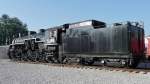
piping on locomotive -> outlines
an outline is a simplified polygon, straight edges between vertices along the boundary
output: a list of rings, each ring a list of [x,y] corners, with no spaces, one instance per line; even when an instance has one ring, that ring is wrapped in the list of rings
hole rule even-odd
[[[47,62],[60,63],[67,63],[71,61],[69,60],[75,60],[83,64],[92,64],[97,61],[106,64],[115,62],[124,66],[128,66],[135,67],[138,65],[139,61],[145,57],[144,54],[145,47],[144,44],[144,32],[143,25],[137,22],[115,23],[111,26],[107,26],[105,22],[98,21],[94,20],[87,20],[85,21],[79,22],[66,24],[59,26],[51,28],[46,29],[44,33],[40,34],[31,35],[14,39],[8,50],[9,52],[8,54],[10,59],[16,60],[33,61]]]

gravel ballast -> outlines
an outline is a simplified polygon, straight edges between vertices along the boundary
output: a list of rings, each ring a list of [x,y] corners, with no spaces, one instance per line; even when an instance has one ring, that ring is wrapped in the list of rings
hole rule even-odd
[[[145,74],[141,73],[134,73],[118,71],[101,70],[89,69],[82,69],[78,68],[66,67],[52,66],[40,64],[39,64],[19,63],[11,61],[7,59],[0,59],[0,84],[150,84],[150,73]]]

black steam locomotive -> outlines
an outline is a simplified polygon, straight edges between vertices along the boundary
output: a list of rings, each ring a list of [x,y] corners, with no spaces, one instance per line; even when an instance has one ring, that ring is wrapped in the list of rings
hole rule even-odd
[[[76,61],[83,64],[92,64],[97,61],[102,63],[106,65],[109,63],[119,63],[124,66],[127,66],[136,67],[140,60],[144,58],[144,48],[145,50],[144,41],[144,31],[143,26],[138,23],[139,22],[114,23],[115,24],[109,26],[105,23],[100,21],[92,20],[89,20],[85,21],[66,24],[59,26],[47,29],[42,33],[34,34],[36,35],[29,35],[25,37],[22,37],[14,39],[8,50],[9,52],[8,54],[10,59],[16,60],[33,61],[47,62],[60,63],[67,63],[72,61]]]

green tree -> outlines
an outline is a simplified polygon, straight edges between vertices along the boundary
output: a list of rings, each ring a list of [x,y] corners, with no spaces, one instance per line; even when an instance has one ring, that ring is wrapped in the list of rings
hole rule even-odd
[[[28,32],[27,25],[25,24],[20,20],[16,17],[9,17],[8,15],[4,14],[0,17],[0,45],[10,44],[14,38],[15,38],[19,37],[19,33],[22,35],[20,36],[24,36],[28,34]]]

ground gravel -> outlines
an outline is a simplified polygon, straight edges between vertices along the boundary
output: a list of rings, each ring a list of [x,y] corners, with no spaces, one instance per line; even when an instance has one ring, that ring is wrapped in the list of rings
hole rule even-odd
[[[141,73],[133,73],[118,71],[101,70],[89,69],[85,69],[66,67],[51,66],[47,65],[39,64],[19,63],[11,61],[7,59],[0,59],[0,84],[150,84],[150,73],[145,74]]]

